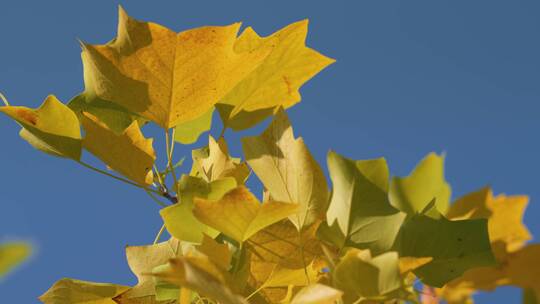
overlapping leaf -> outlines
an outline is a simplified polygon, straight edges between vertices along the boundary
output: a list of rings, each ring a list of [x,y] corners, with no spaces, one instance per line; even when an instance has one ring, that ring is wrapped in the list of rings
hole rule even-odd
[[[302,138],[295,138],[289,121],[284,111],[280,111],[275,117],[270,126],[259,136],[242,138],[242,145],[248,163],[262,182],[272,198],[279,201],[288,202],[299,205],[299,211],[289,219],[300,229],[310,225],[319,219],[323,218],[328,205],[328,193],[326,180],[322,171],[307,148]]]
[[[95,45],[83,44],[83,58],[85,86],[101,98],[114,102],[129,110],[155,122],[162,127],[168,129],[181,123],[185,123],[198,118],[206,113],[235,86],[261,63],[272,49],[265,47],[260,47],[255,50],[235,51],[234,46],[240,22],[227,26],[210,26],[193,29],[178,33],[172,31],[158,24],[139,21],[128,16],[124,10],[120,7],[117,37],[106,45]]]
[[[38,298],[45,304],[115,304],[119,303],[113,299],[129,289],[129,287],[120,285],[104,283],[97,283],[64,278],[58,281],[48,290],[43,295]]]
[[[236,130],[248,128],[272,114],[273,110],[279,107],[288,108],[300,101],[301,97],[298,91],[303,84],[333,62],[335,61],[304,45],[308,30],[308,21],[304,20],[289,25],[267,37],[261,37],[250,27],[246,28],[235,44],[235,50],[241,52],[247,51],[252,52],[265,47],[271,47],[272,51],[266,58],[261,65],[245,78],[230,92],[226,95],[218,106],[222,118],[226,125]]]
[[[82,120],[82,124],[86,132],[83,142],[83,147],[99,158],[111,168],[132,180],[142,185],[150,185],[153,181],[153,176],[152,167],[156,158],[152,143],[152,139],[146,139],[141,132],[137,121],[133,121],[129,127],[122,132],[122,134],[117,134],[97,118],[89,113],[84,113]]]
[[[0,111],[18,122],[22,127],[19,135],[37,149],[56,156],[64,157],[79,160],[81,155],[81,138],[79,121],[75,113],[65,105],[57,99],[54,95],[50,95],[45,100],[41,106],[36,110],[20,106],[8,106],[0,107]]]

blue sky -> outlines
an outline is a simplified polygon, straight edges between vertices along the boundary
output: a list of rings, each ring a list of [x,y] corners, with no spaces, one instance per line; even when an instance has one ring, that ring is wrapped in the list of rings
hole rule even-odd
[[[531,0],[491,1],[247,1],[45,1],[3,0],[0,4],[0,89],[13,104],[36,107],[51,92],[65,102],[83,89],[79,39],[92,43],[104,43],[115,36],[118,2],[135,18],[154,21],[178,30],[205,25],[221,25],[242,21],[264,35],[305,17],[310,19],[309,45],[338,61],[302,88],[303,102],[289,111],[296,133],[302,136],[315,156],[324,166],[327,150],[332,149],[351,158],[362,159],[385,156],[394,175],[406,175],[423,156],[432,151],[447,153],[446,175],[453,188],[453,198],[487,185],[493,186],[495,193],[526,194],[532,198],[524,219],[533,234],[540,235],[539,208],[540,190],[538,183],[540,141],[540,57],[540,2]],[[62,277],[130,284],[136,282],[125,263],[124,246],[151,243],[161,224],[157,206],[140,191],[88,171],[72,162],[47,156],[34,150],[17,136],[18,127],[4,116],[0,121],[1,150],[0,240],[21,239],[32,240],[37,250],[32,260],[0,284],[2,298],[30,304],[55,281]],[[491,294],[477,296],[478,303],[517,303],[521,295],[519,289],[503,288]],[[238,137],[260,132],[261,127],[238,134],[227,133],[234,154],[240,155]],[[193,146],[176,149],[176,157],[189,156],[189,149],[204,144],[200,142]],[[159,138],[155,147],[164,143]]]

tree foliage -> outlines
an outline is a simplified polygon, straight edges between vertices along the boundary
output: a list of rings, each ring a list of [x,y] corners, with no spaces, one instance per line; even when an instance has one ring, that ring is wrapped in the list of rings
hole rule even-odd
[[[135,20],[120,7],[117,37],[104,45],[82,44],[85,90],[65,105],[51,94],[37,110],[6,104],[0,110],[20,125],[22,138],[41,151],[71,160],[93,170],[142,189],[159,205],[164,225],[152,245],[126,247],[127,262],[139,282],[133,287],[62,278],[39,298],[46,304],[81,303],[221,303],[225,304],[254,303],[322,304],[327,303],[436,303],[441,299],[454,303],[470,303],[475,290],[491,290],[501,285],[514,285],[524,288],[527,301],[540,297],[539,246],[525,244],[531,238],[521,219],[528,199],[522,196],[494,196],[489,188],[470,194],[450,204],[451,189],[444,177],[444,156],[429,153],[407,177],[392,177],[385,159],[354,160],[333,151],[328,153],[327,163],[331,184],[327,183],[322,167],[316,162],[303,139],[294,135],[286,110],[300,101],[300,86],[335,61],[304,45],[308,29],[307,20],[294,23],[266,37],[261,37],[249,26],[238,35],[240,24],[201,27],[177,33],[158,24]],[[223,130],[217,139],[208,134],[208,145],[192,151],[193,168],[177,176],[182,161],[175,162],[174,143],[191,144],[210,129],[215,108],[223,123]],[[254,126],[269,117],[273,120],[262,134],[241,139],[245,160],[230,156],[224,134],[226,129],[241,130]],[[163,128],[166,140],[166,168],[158,169],[152,138],[144,137],[143,128],[149,122]],[[20,259],[21,254],[13,245],[0,247],[0,275]],[[83,160],[83,151],[93,154],[115,173],[94,167]],[[260,180],[264,192],[259,199],[245,184],[249,177]],[[160,242],[165,229],[171,238]],[[423,292],[416,289],[419,281],[424,287]]]

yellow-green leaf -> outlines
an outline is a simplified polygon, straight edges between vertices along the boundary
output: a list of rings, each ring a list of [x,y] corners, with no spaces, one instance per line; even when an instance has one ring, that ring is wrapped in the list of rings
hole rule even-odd
[[[21,129],[20,136],[31,144],[35,148],[47,153],[57,156],[79,160],[81,155],[81,138],[79,121],[75,113],[68,107],[61,102],[54,96],[50,94],[45,100],[41,106],[36,110],[20,106],[6,106],[0,107],[0,111],[18,122],[23,128]]]
[[[219,200],[209,200],[198,198],[194,199],[195,205],[194,214],[200,221],[211,227],[240,242],[244,242],[257,232],[266,227],[285,218],[291,214],[297,211],[297,206],[292,204],[274,201],[268,202],[261,204],[257,199],[248,189],[243,186],[239,187],[230,191]]]
[[[118,303],[112,299],[129,289],[129,287],[120,285],[104,283],[96,283],[65,278],[58,281],[47,291],[43,295],[39,297],[39,300],[46,304],[115,304]]]
[[[191,121],[186,122],[176,125],[175,129],[175,133],[174,140],[180,143],[185,144],[191,144],[196,142],[202,133],[209,131],[211,127],[212,119],[214,108],[210,108],[207,112]]]
[[[438,211],[444,214],[448,209],[451,192],[451,188],[444,178],[444,156],[440,156],[434,153],[430,153],[421,161],[410,175],[406,177],[394,177],[390,185],[389,196],[391,203],[400,210],[409,214],[417,213],[421,211],[435,198],[435,203]]]
[[[246,28],[238,39],[235,45],[235,50],[242,52],[247,51],[253,52],[265,47],[272,47],[272,51],[266,58],[262,64],[244,79],[230,92],[225,96],[221,102],[224,106],[217,106],[222,118],[226,125],[235,129],[246,129],[264,118],[260,114],[273,114],[266,109],[274,109],[280,106],[288,108],[300,101],[301,97],[298,90],[306,82],[334,61],[312,49],[305,46],[305,42],[308,31],[308,20],[303,20],[289,25],[267,37],[261,37],[250,27]],[[237,116],[247,112],[253,116],[253,120],[237,120]]]
[[[129,127],[121,134],[117,134],[110,129],[96,117],[88,113],[84,113],[82,123],[85,130],[85,136],[83,139],[83,147],[93,154],[114,170],[134,181],[142,185],[150,185],[153,181],[152,167],[156,158],[154,150],[152,146],[152,139],[146,139],[141,132],[137,121],[133,121]]]
[[[260,64],[269,52],[270,48],[258,48],[257,50],[238,52],[233,49],[240,23],[236,23],[228,26],[206,26],[177,33],[157,24],[139,21],[128,16],[124,10],[120,7],[117,37],[105,45],[95,45],[83,44],[83,57],[85,86],[97,94],[100,98],[114,102],[135,113],[155,122],[162,127],[168,129],[182,123],[191,121],[206,113],[236,85]]]
[[[295,295],[290,304],[332,304],[337,303],[342,296],[343,292],[326,285],[322,284],[316,283],[303,288]]]
[[[169,206],[160,210],[160,214],[169,233],[177,239],[194,243],[202,243],[204,234],[206,234],[212,237],[218,236],[219,232],[209,227],[202,223],[194,216],[193,211],[194,206],[193,199],[197,197],[215,200],[220,199],[223,195],[237,186],[235,179],[231,177],[216,180],[209,183],[201,178],[185,175],[183,175],[178,182],[177,192],[180,199],[180,203]]]
[[[30,256],[32,249],[29,243],[21,242],[12,242],[8,243],[0,244],[0,278],[6,275]]]
[[[242,138],[242,146],[248,163],[262,182],[265,188],[274,200],[298,204],[299,208],[297,213],[289,217],[298,229],[308,226],[318,220],[323,218],[328,205],[328,188],[325,177],[321,169],[307,148],[302,138],[295,138],[289,121],[285,112],[281,110],[277,114],[271,124],[260,136]]]

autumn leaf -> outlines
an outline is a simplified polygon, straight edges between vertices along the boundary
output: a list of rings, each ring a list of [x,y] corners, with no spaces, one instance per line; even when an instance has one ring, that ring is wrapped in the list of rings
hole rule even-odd
[[[176,125],[175,129],[175,133],[174,140],[180,143],[185,144],[191,144],[196,142],[202,133],[210,130],[213,116],[214,108],[212,108],[204,114],[191,121],[186,122]]]
[[[57,99],[54,95],[50,95],[45,100],[41,106],[36,110],[20,106],[6,106],[0,107],[0,111],[16,121],[22,126],[20,136],[28,142],[35,148],[52,155],[79,160],[81,156],[81,138],[79,121],[75,113],[65,105]]]
[[[118,303],[112,299],[129,289],[129,287],[120,285],[104,283],[96,283],[65,278],[56,282],[52,287],[39,297],[39,300],[46,304],[115,304]]]
[[[299,230],[323,218],[328,205],[328,188],[325,177],[321,169],[307,148],[302,138],[295,138],[288,117],[284,111],[279,111],[270,125],[260,136],[242,138],[242,146],[248,163],[262,182],[265,188],[274,200],[291,203],[299,205],[298,212],[289,218]]]
[[[223,304],[248,304],[243,298],[233,293],[230,288],[226,286],[224,280],[213,269],[214,265],[208,264],[208,260],[204,260],[186,257],[180,257],[169,261],[170,268],[157,272],[153,272],[154,276],[172,283],[178,286],[182,286],[190,289],[204,296]]]
[[[224,194],[233,189],[237,186],[235,179],[230,177],[216,180],[209,183],[201,178],[185,175],[183,175],[178,182],[177,188],[177,192],[180,199],[180,203],[169,206],[160,210],[160,214],[169,233],[177,239],[198,244],[202,242],[204,234],[214,237],[218,235],[219,232],[207,226],[199,221],[193,213],[194,203],[193,201],[195,197],[217,200],[221,198]]]
[[[240,22],[227,26],[208,26],[177,33],[157,24],[139,21],[128,16],[124,10],[120,7],[117,38],[104,45],[95,45],[83,44],[82,56],[84,68],[85,86],[97,94],[100,98],[111,101],[156,123],[166,129],[194,120],[205,114],[234,87],[260,64],[268,54],[271,49],[262,47],[255,50],[235,51],[234,46]]]
[[[340,299],[343,292],[326,285],[317,283],[305,287],[300,290],[296,294],[293,298],[290,304],[331,304],[336,303]]]
[[[335,244],[340,248],[346,245],[364,249],[370,249],[375,255],[384,252],[391,248],[398,233],[401,224],[405,218],[404,214],[391,206],[387,196],[389,175],[387,164],[383,158],[359,161],[350,160],[332,151],[328,155],[328,166],[333,186],[333,193],[327,215],[327,222],[331,226],[321,225],[319,236]]]
[[[438,211],[444,214],[448,208],[451,192],[451,188],[444,178],[444,156],[440,156],[434,153],[430,153],[421,161],[410,175],[406,177],[394,177],[391,182],[389,190],[389,196],[391,204],[398,209],[406,213],[411,214],[422,211],[435,197],[436,206]]]
[[[239,52],[253,52],[265,47],[271,47],[272,51],[265,59],[262,64],[240,82],[223,98],[218,107],[222,119],[227,126],[237,130],[249,128],[272,113],[269,109],[276,109],[281,106],[286,109],[299,102],[301,98],[299,88],[306,82],[326,67],[335,61],[323,55],[312,49],[305,46],[305,42],[308,31],[308,20],[304,20],[289,25],[267,37],[261,37],[250,27],[246,28],[235,43],[235,50]],[[246,112],[253,119],[249,120],[236,119]]]
[[[333,274],[333,278],[338,289],[348,292],[362,298],[381,298],[393,291],[398,290],[401,286],[401,279],[398,264],[398,254],[395,252],[388,252],[374,257],[367,251],[363,251],[352,249],[341,260],[337,266]]]
[[[227,144],[223,138],[219,138],[217,141],[211,136],[209,136],[209,142],[208,146],[193,151],[192,155],[193,161],[193,167],[190,175],[201,177],[209,182],[222,178],[229,177],[234,177],[239,185],[244,184],[250,173],[249,169],[245,163],[236,158],[232,158],[229,153]]]
[[[6,275],[25,260],[29,257],[32,251],[32,247],[28,243],[22,242],[10,242],[8,243],[0,244],[0,279]]]
[[[152,139],[146,139],[141,132],[137,121],[132,122],[130,126],[120,135],[116,134],[103,123],[94,116],[88,113],[84,113],[82,124],[86,132],[83,142],[84,148],[106,163],[109,167],[141,185],[150,185],[153,181],[152,167],[156,158],[152,143]]]
[[[205,234],[201,245],[197,246],[196,247],[198,251],[206,255],[209,259],[211,261],[217,266],[223,270],[228,270],[232,257],[231,252],[228,245],[226,244],[219,243],[215,240],[207,235]]]
[[[177,240],[171,238],[167,241],[152,245],[138,246],[126,246],[126,256],[129,267],[138,279],[137,285],[127,291],[119,297],[123,299],[129,299],[146,300],[155,296],[155,283],[151,275],[149,275],[155,267],[165,264],[172,258],[176,257],[179,251],[179,244]]]
[[[209,200],[198,198],[194,199],[195,205],[194,214],[200,221],[234,239],[239,242],[243,242],[247,240],[258,231],[268,226],[285,218],[297,210],[297,206],[291,204],[274,201],[268,202],[261,204],[257,199],[248,189],[243,186],[239,187],[230,191],[219,200]]]

